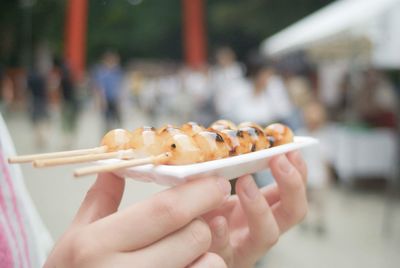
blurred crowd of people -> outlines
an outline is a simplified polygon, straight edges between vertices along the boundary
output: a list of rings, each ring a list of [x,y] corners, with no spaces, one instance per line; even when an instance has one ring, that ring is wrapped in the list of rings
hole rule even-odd
[[[75,83],[67,63],[57,57],[50,62],[38,60],[28,69],[18,68],[0,68],[0,101],[0,108],[6,115],[15,110],[26,110],[31,120],[33,127],[33,135],[34,141],[38,148],[45,146],[46,143],[51,114],[55,106],[61,111],[62,127],[65,134],[65,138],[66,146],[71,143],[76,126],[78,106]]]
[[[192,120],[207,125],[218,118],[225,118],[236,122],[251,121],[265,125],[276,121],[284,122],[295,128],[300,128],[302,124],[298,115],[297,104],[292,101],[290,93],[283,77],[277,72],[273,62],[268,62],[260,54],[252,53],[244,63],[238,62],[232,49],[228,47],[222,47],[215,52],[215,64],[194,69],[166,64],[164,70],[160,72],[157,68],[148,68],[144,65],[138,64],[129,70],[126,76],[130,79],[124,84],[130,91],[135,104],[148,113],[150,117],[157,117],[157,113],[168,114],[183,121]]]
[[[196,69],[185,67],[175,63],[160,61],[136,61],[126,64],[126,69],[121,66],[118,53],[111,51],[105,52],[99,61],[88,73],[83,87],[77,90],[77,86],[67,63],[60,59],[54,59],[51,63],[43,64],[44,60],[37,60],[29,70],[0,67],[1,89],[1,101],[3,110],[9,109],[13,104],[25,101],[34,123],[40,125],[49,115],[49,107],[55,103],[61,107],[66,131],[74,130],[78,109],[77,95],[91,96],[97,100],[105,119],[105,129],[121,126],[121,103],[139,108],[149,116],[150,124],[154,123],[159,114],[170,115],[182,121],[193,120],[206,125],[218,118],[225,118],[235,121],[253,121],[263,125],[278,121],[286,123],[296,130],[307,127],[309,118],[306,107],[311,103],[315,105],[322,105],[321,110],[327,109],[329,121],[345,121],[348,117],[373,126],[395,127],[396,96],[388,79],[379,71],[372,69],[365,70],[356,77],[344,74],[338,86],[338,96],[333,104],[322,103],[319,90],[320,85],[315,70],[310,70],[310,66],[304,66],[303,70],[291,70],[278,62],[269,61],[256,52],[250,53],[243,63],[237,61],[234,51],[229,47],[220,47],[215,53],[214,64],[206,65]]]

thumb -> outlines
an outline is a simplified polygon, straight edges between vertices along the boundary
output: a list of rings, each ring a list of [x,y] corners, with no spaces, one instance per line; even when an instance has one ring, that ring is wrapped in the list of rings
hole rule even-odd
[[[102,173],[98,175],[98,176],[96,181],[87,193],[85,198],[73,222],[73,225],[79,225],[88,224],[111,214],[117,211],[121,201],[124,190],[125,180],[111,173]]]

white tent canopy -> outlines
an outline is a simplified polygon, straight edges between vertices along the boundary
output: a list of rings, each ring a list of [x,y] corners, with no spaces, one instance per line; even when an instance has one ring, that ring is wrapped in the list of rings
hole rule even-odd
[[[270,56],[277,56],[286,54],[294,51],[328,43],[337,38],[342,38],[367,37],[373,43],[379,42],[375,39],[384,38],[386,43],[389,30],[391,39],[397,38],[396,44],[400,44],[400,19],[400,0],[339,0],[308,16],[278,33],[267,39],[263,42],[261,48],[263,53]],[[377,29],[385,31],[384,36]],[[394,40],[390,40],[393,46]],[[396,48],[396,54],[400,54]],[[400,66],[400,55],[398,61]]]

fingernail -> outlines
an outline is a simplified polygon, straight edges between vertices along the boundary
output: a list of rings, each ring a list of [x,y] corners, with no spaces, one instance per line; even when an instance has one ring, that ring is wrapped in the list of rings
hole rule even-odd
[[[244,191],[246,195],[250,200],[254,200],[258,197],[260,193],[258,188],[256,184],[252,178],[253,177],[248,176],[246,179],[246,181],[244,184]]]
[[[278,163],[279,170],[283,173],[289,173],[291,170],[292,166],[288,160],[285,156],[279,156]]]
[[[300,165],[299,166],[303,165],[303,160],[299,151],[294,151],[292,154],[294,160],[296,164]]]
[[[218,178],[217,181],[217,183],[219,187],[223,193],[226,197],[230,196],[231,192],[231,186],[230,182],[226,179],[222,178]]]

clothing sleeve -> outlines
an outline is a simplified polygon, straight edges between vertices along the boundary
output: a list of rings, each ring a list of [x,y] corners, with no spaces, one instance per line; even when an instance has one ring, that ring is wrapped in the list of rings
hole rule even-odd
[[[24,240],[27,245],[27,253],[32,267],[42,267],[53,245],[53,241],[49,233],[39,215],[29,194],[25,185],[20,167],[17,165],[12,165],[6,164],[4,172],[5,172],[9,175],[10,181],[7,188],[11,189],[10,194],[13,198],[14,206],[17,213],[18,222],[23,233]],[[10,136],[8,132],[4,121],[0,113],[0,147],[3,163],[6,163],[5,158],[11,155],[15,155],[15,150]],[[6,189],[1,184],[2,190]]]

